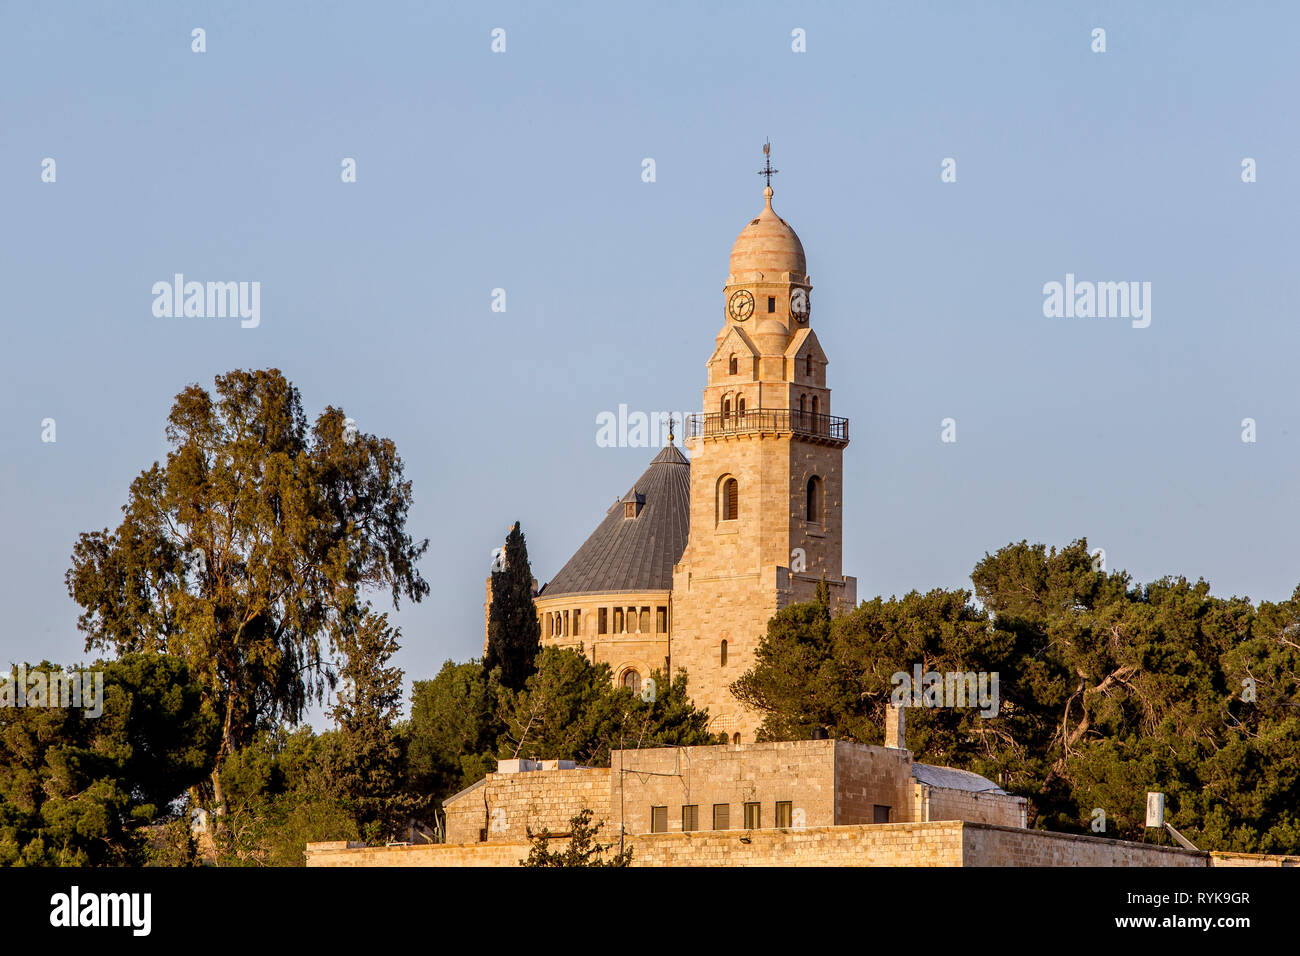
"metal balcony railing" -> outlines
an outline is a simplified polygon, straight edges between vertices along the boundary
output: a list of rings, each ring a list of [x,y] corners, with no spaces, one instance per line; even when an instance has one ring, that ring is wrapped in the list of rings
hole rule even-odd
[[[687,419],[687,437],[717,437],[727,435],[753,433],[790,433],[837,442],[847,443],[849,439],[847,418],[790,409],[771,409],[760,408],[727,412],[692,414]]]

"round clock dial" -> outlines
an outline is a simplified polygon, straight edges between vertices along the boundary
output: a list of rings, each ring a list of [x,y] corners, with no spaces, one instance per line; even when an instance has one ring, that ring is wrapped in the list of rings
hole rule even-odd
[[[800,323],[807,321],[810,309],[808,295],[806,291],[802,289],[796,289],[791,297],[791,315]]]
[[[751,315],[754,309],[754,297],[748,290],[739,290],[730,297],[728,305],[728,312],[735,321],[743,321]]]

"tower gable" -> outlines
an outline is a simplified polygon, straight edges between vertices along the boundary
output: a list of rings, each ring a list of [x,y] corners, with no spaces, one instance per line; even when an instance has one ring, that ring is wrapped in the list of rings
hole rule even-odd
[[[787,379],[793,383],[814,386],[824,386],[826,381],[825,370],[829,361],[814,331],[810,328],[797,330],[785,354],[787,365]],[[808,358],[812,358],[812,370],[810,375],[808,364]]]
[[[745,332],[734,326],[730,326],[721,334],[717,347],[707,363],[709,384],[723,383],[736,376],[744,380],[753,380],[756,375],[758,350]],[[731,359],[734,355],[738,360],[735,374],[730,371]]]

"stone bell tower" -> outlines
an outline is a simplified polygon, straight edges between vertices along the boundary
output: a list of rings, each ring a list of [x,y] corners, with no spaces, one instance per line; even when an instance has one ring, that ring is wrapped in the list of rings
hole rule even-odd
[[[769,161],[764,209],[742,229],[731,251],[729,274],[723,290],[723,323],[708,361],[702,413],[689,418],[685,443],[691,452],[689,538],[673,577],[674,626],[671,645],[672,669],[686,668],[693,702],[710,710],[713,731],[724,731],[735,741],[752,742],[762,718],[733,699],[728,686],[753,665],[755,652],[772,615],[788,604],[813,599],[819,580],[826,578],[833,611],[856,605],[856,579],[842,575],[842,452],[848,441],[848,419],[831,416],[826,356],[811,326],[811,290],[803,247],[795,231],[773,210]]]

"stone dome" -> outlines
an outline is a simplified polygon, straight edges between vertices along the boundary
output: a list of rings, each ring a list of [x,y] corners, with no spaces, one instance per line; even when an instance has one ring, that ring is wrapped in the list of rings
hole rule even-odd
[[[784,272],[802,276],[806,274],[806,261],[803,247],[795,231],[774,212],[771,202],[773,191],[770,186],[764,188],[765,208],[740,233],[734,244],[730,257],[730,274],[736,276],[758,272],[774,278]]]

